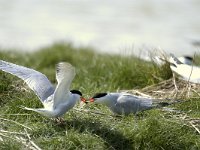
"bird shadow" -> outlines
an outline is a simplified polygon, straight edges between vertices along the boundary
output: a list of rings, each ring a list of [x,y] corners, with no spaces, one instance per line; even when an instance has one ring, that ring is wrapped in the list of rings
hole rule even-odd
[[[89,132],[94,135],[99,137],[103,140],[105,144],[108,149],[128,149],[126,150],[133,149],[133,147],[131,141],[131,140],[126,137],[121,133],[115,129],[113,129],[109,126],[104,125],[97,121],[94,122],[88,119],[80,120],[68,120],[61,124],[59,124],[59,127],[64,129],[67,130],[72,129],[72,128],[77,130],[80,133],[82,133],[87,130],[87,132]]]

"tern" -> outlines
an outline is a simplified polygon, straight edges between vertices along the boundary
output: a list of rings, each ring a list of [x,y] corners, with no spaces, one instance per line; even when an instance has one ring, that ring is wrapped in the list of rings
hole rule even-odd
[[[137,112],[146,110],[151,109],[155,107],[170,105],[170,103],[164,102],[159,101],[159,100],[143,97],[138,96],[127,93],[121,92],[123,93],[96,93],[91,99],[90,97],[90,102],[94,102],[103,104],[107,106],[113,113],[121,115],[127,115],[131,113],[136,114]]]
[[[8,62],[1,60],[0,61],[0,70],[9,73],[18,77],[25,81],[26,83],[35,93],[43,104],[44,108],[31,108],[23,107],[24,109],[33,111],[50,118],[57,118],[63,115],[69,110],[74,107],[75,104],[80,100],[84,102],[85,102],[85,100],[82,96],[81,92],[77,90],[71,90],[70,92],[70,87],[71,83],[75,76],[75,68],[70,64],[66,62],[61,62],[57,64],[56,69],[56,78],[58,83],[55,89],[48,79],[45,75],[35,70],[21,66]]]
[[[178,57],[177,59],[184,64],[191,65],[193,65],[194,59],[192,57],[188,56],[180,56],[182,57]],[[170,58],[171,58],[171,57],[170,56]],[[169,61],[170,61],[170,60],[169,59]]]
[[[164,65],[166,62],[170,62],[174,60],[173,59],[172,57],[168,57],[164,58],[157,56],[153,56],[155,57],[152,57],[153,62],[157,65],[160,66]],[[181,63],[189,65],[193,65],[194,61],[192,57],[188,56],[179,56],[181,57],[177,57],[177,58]]]
[[[171,58],[170,59],[170,67],[173,73],[175,73],[181,76],[183,79],[184,80],[194,83],[200,83],[200,67],[186,64],[183,63],[177,58],[172,54],[170,54]]]

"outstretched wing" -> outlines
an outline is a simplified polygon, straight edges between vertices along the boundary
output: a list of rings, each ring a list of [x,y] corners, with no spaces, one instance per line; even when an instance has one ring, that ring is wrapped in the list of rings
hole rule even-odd
[[[30,88],[34,91],[41,101],[42,102],[47,98],[54,93],[54,89],[51,83],[45,75],[39,72],[32,69],[31,69],[21,66],[8,62],[1,60],[0,61],[0,70],[1,70],[16,76],[20,78],[25,81]]]
[[[60,62],[62,63],[57,64],[56,71],[56,78],[58,83],[54,94],[54,107],[56,106],[62,101],[66,100],[66,96],[69,94],[70,88],[71,83],[74,78],[76,73],[75,74],[75,69],[71,64],[64,62]]]

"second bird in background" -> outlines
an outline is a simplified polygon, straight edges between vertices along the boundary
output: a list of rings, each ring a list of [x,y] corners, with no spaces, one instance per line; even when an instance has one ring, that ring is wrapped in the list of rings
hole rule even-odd
[[[184,80],[194,83],[200,83],[200,67],[186,64],[183,63],[177,58],[172,54],[170,54],[171,58],[170,56],[170,67],[173,72],[174,73],[175,73],[181,76],[183,80]]]
[[[170,56],[166,57],[163,58],[158,56],[154,56],[153,58],[152,56],[152,60],[156,65],[161,66],[165,64],[166,62],[170,62],[174,60],[173,59],[171,56],[169,57]],[[188,56],[180,56],[182,57],[177,57],[177,58],[181,63],[189,65],[193,65],[194,61],[192,57]]]

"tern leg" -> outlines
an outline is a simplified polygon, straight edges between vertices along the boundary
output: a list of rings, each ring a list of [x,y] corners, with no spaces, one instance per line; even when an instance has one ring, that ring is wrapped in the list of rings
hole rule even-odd
[[[51,118],[54,122],[60,125],[66,124],[65,123],[65,122],[64,118],[60,117],[56,117],[58,118]]]

